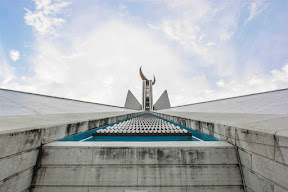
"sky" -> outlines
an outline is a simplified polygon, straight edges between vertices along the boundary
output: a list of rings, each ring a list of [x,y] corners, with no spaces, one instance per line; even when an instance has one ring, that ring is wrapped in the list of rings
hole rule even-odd
[[[269,1],[265,0],[237,0],[233,1],[223,0],[180,0],[66,0],[24,0],[18,1],[0,0],[0,88],[16,90],[114,105],[123,106],[129,89],[141,102],[142,83],[139,74],[140,65],[147,79],[153,79],[153,73],[156,78],[156,83],[153,87],[154,101],[167,89],[170,100],[172,106],[187,104],[261,92],[279,89],[288,88],[288,0]]]

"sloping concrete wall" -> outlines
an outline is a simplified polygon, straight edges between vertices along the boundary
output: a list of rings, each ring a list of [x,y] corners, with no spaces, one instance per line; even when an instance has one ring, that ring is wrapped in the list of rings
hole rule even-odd
[[[221,113],[237,113],[260,114],[288,114],[288,89],[279,90],[267,92],[248,95],[223,99],[192,104],[173,107],[164,111],[185,112],[190,112]]]
[[[170,102],[168,95],[168,94],[167,90],[165,90],[154,105],[154,110],[170,109],[169,108],[171,107]]]
[[[182,125],[207,134],[230,143],[237,147],[244,179],[246,186],[248,192],[288,192],[288,145],[288,117],[285,115],[274,115],[246,114],[202,113],[168,112],[154,113],[154,114],[166,119]]]
[[[82,101],[64,98],[55,97],[51,96],[35,94],[22,92],[10,90],[0,89],[0,116],[8,116],[33,115],[54,114],[77,113],[83,113],[106,112],[133,112],[133,110],[129,110],[122,107],[115,106],[96,103]]]
[[[66,114],[34,116],[23,116],[1,117],[0,120],[0,192],[20,192],[29,191],[33,175],[35,171],[34,169],[41,150],[41,145],[72,135],[86,131],[132,117],[140,114],[138,113],[111,112],[111,113],[76,114]]]
[[[129,89],[127,95],[124,108],[136,110],[141,110],[142,108],[142,106],[136,98],[132,93]]]
[[[181,191],[186,192],[191,191],[212,192],[243,192],[242,183],[239,169],[234,147],[226,142],[217,142],[111,142],[54,142],[43,146],[43,155],[40,168],[33,183],[33,192],[76,192],[80,191],[123,192],[134,191],[141,192],[176,192]]]

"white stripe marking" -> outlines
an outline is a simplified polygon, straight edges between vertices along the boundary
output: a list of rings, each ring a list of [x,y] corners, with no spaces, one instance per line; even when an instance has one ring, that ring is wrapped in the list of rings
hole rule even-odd
[[[194,138],[200,141],[204,141],[194,136],[191,136]]]
[[[81,140],[78,142],[81,142],[89,139],[93,137],[91,136],[89,137]]]

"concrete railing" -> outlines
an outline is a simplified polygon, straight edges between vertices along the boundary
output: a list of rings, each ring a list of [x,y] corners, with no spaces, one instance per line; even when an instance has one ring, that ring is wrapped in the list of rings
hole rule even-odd
[[[119,112],[117,113],[108,113],[99,115],[98,113],[86,115],[81,113],[78,117],[74,114],[61,114],[56,116],[50,115],[35,116],[31,117],[31,116],[25,118],[26,123],[18,117],[5,118],[5,122],[1,121],[0,140],[0,191],[11,192],[20,192],[29,191],[34,173],[35,173],[35,167],[37,160],[41,153],[41,146],[48,143],[73,135],[123,120],[140,114],[142,113],[131,113]],[[14,127],[17,123],[20,126],[18,126]],[[58,118],[62,115],[62,119]],[[30,118],[30,122],[26,121]]]
[[[249,126],[231,126],[223,121],[217,124],[212,113],[210,121],[207,116],[201,120],[185,117],[181,117],[181,114],[175,115],[165,113],[153,112],[153,114],[195,130],[228,142],[234,145],[238,150],[241,166],[242,164],[242,170],[247,191],[252,192],[288,192],[288,126],[288,118],[279,118],[271,121],[267,120],[262,122],[253,128],[249,128]],[[276,132],[272,127],[273,126],[278,128]],[[264,129],[263,127],[268,127],[268,129]],[[238,115],[238,120],[241,115]],[[233,117],[229,117],[230,120]]]

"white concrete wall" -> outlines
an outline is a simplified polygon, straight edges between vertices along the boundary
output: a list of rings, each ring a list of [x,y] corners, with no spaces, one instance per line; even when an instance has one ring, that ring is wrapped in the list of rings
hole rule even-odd
[[[196,103],[185,105],[172,107],[172,108],[167,110],[163,110],[163,111],[193,112],[216,113],[236,113],[259,114],[288,114],[288,89],[283,89],[281,90],[271,91],[267,92],[241,96],[209,101],[205,102]]]
[[[44,118],[43,116],[29,117],[30,122],[27,122],[27,118],[19,118],[15,117],[7,118],[0,123],[1,127],[0,128],[0,192],[21,192],[28,191],[30,188],[35,166],[37,162],[39,151],[41,151],[41,145],[72,135],[93,129],[105,125],[129,118],[139,114],[135,113],[128,114],[126,113],[119,113],[118,115],[106,113],[106,115],[101,114],[97,119],[97,114],[79,115],[78,119],[75,115],[64,114],[60,119],[61,115],[57,115],[58,119],[53,116],[47,116]]]
[[[133,110],[129,110],[122,107],[96,103],[63,98],[44,95],[29,93],[22,92],[2,89],[0,87],[0,116],[11,116],[13,115],[17,116],[24,115],[33,115],[54,114],[77,113],[84,113],[105,112],[120,111],[133,112]]]
[[[239,155],[240,156],[244,178],[248,191],[253,192],[288,192],[288,128],[287,130],[288,121],[288,117],[280,117],[271,115],[235,114],[224,114],[182,113],[164,112],[167,114],[161,113],[153,113],[166,119],[182,125],[207,134],[228,142],[236,146],[237,146]]]

